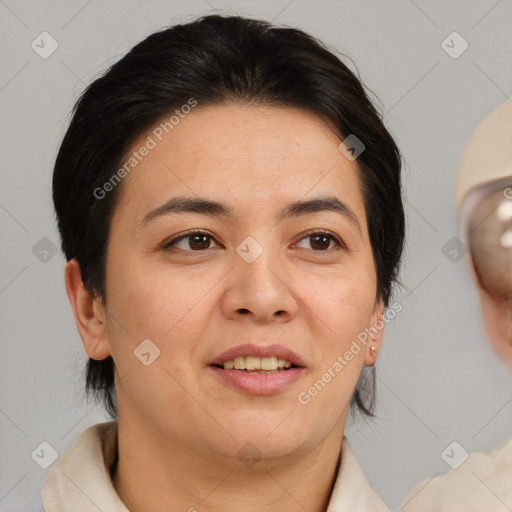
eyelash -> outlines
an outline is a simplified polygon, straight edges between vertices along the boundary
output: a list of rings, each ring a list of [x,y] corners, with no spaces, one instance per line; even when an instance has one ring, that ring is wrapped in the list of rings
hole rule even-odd
[[[335,250],[346,249],[346,246],[340,238],[329,231],[316,229],[308,232],[299,240],[299,242],[307,238],[313,237],[315,235],[325,235],[331,238],[331,240],[335,242],[337,249]],[[214,236],[208,232],[199,230],[197,231],[192,231],[181,235],[165,242],[162,247],[164,249],[168,249],[182,240],[197,235],[204,235],[212,239],[217,243]],[[204,252],[208,249],[195,251],[179,249],[181,252],[187,254]],[[322,253],[331,252],[332,249],[328,250],[312,250],[316,253]]]

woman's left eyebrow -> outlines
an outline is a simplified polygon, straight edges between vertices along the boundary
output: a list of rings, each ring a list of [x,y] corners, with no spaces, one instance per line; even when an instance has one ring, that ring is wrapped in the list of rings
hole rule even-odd
[[[163,204],[147,213],[141,221],[141,225],[145,225],[154,219],[166,215],[188,213],[197,213],[217,217],[232,218],[236,217],[234,211],[228,206],[222,203],[204,198],[188,197],[175,197],[170,199]],[[277,217],[278,222],[287,218],[307,215],[322,211],[330,211],[338,213],[350,221],[358,230],[361,234],[361,227],[357,216],[349,206],[334,196],[327,196],[304,200],[294,202],[284,207],[279,213]]]

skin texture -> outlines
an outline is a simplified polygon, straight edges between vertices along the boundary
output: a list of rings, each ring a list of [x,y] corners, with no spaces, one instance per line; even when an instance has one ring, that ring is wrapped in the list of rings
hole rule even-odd
[[[194,108],[123,180],[121,198],[113,216],[107,254],[106,303],[92,297],[84,287],[74,259],[66,266],[66,287],[87,356],[100,360],[112,354],[116,367],[116,387],[119,416],[119,461],[114,480],[116,491],[132,512],[174,510],[223,511],[229,510],[260,511],[273,510],[314,512],[325,510],[333,486],[350,399],[363,365],[374,365],[381,344],[382,330],[305,406],[296,397],[318,380],[364,329],[374,325],[383,313],[383,303],[376,300],[376,277],[357,165],[338,151],[340,140],[316,114],[296,109],[230,104]],[[307,368],[303,376],[288,389],[270,396],[255,396],[231,387],[207,368],[213,357],[229,348],[248,342],[264,345],[274,342],[285,345],[304,357]],[[219,201],[233,208],[235,216],[228,220],[195,213],[169,214],[140,225],[145,215],[172,197],[186,195]],[[291,202],[333,195],[353,209],[362,231],[340,213],[324,211],[277,221],[277,212]],[[202,249],[191,252],[190,238],[181,240],[174,248],[161,248],[171,237],[196,229],[208,231],[212,238]],[[148,337],[160,349],[160,356],[147,367],[134,355],[134,349]],[[235,250],[250,235],[264,250],[254,262],[248,264]],[[262,458],[250,467],[242,463],[236,453],[249,442],[257,448]],[[307,231],[328,230],[343,241],[347,248],[337,247],[333,238],[319,246]],[[138,149],[151,133],[150,129],[136,140],[132,149]]]

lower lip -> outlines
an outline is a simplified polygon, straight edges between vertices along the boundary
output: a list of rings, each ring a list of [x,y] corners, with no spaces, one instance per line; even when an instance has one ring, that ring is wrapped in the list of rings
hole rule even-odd
[[[258,395],[271,395],[282,391],[289,387],[301,377],[306,368],[300,367],[292,368],[274,373],[257,374],[231,369],[225,370],[215,366],[209,366],[219,377],[229,384],[247,393]]]

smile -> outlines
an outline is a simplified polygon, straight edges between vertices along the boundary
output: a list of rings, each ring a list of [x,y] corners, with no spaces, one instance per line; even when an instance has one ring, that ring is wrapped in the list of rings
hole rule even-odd
[[[272,373],[280,371],[283,371],[295,366],[292,362],[276,356],[265,357],[249,356],[240,356],[235,358],[232,360],[228,360],[221,364],[214,366],[227,370],[231,369],[243,371],[251,373]]]

